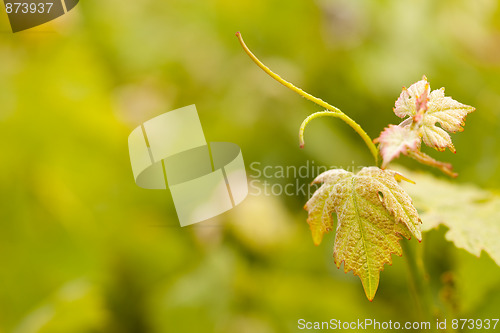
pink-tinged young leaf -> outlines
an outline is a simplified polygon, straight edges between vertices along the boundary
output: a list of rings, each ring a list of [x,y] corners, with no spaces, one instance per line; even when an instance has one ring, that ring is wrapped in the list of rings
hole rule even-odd
[[[402,117],[408,116],[413,117],[413,121],[422,135],[423,140],[425,144],[440,151],[444,151],[448,147],[452,152],[456,151],[450,136],[447,132],[453,133],[463,131],[466,116],[475,110],[475,108],[458,102],[444,95],[444,88],[430,92],[430,87],[426,77],[424,75],[423,79],[410,86],[407,90],[405,87],[395,104],[394,111],[397,116]],[[439,123],[440,127],[435,125]]]
[[[385,168],[389,162],[398,157],[402,153],[406,155],[409,151],[417,151],[420,147],[421,138],[417,131],[411,129],[409,126],[403,127],[393,125],[389,125],[374,142],[376,143],[380,143],[380,150],[383,160],[382,168]]]
[[[408,88],[403,88],[403,90],[395,104],[394,112],[398,117],[403,118],[407,116],[414,116],[418,110],[417,109],[417,98],[422,102],[422,98],[418,98],[421,96],[428,96],[430,92],[430,87],[425,76],[423,76],[423,79],[413,84]]]

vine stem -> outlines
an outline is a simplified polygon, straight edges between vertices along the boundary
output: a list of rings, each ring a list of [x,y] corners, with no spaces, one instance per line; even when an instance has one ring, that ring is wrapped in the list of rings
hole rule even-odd
[[[435,320],[435,315],[436,309],[429,288],[427,276],[423,267],[418,261],[410,246],[404,238],[400,242],[404,253],[408,269],[408,277],[410,286],[410,290],[419,310],[421,316],[425,319],[431,322]]]
[[[303,97],[323,107],[328,110],[315,113],[306,118],[302,124],[299,134],[301,148],[304,147],[304,141],[303,136],[305,128],[310,121],[318,117],[325,116],[330,116],[342,119],[345,122],[355,130],[361,137],[369,149],[375,160],[375,164],[378,164],[378,150],[373,141],[363,129],[360,125],[356,123],[353,119],[348,116],[339,109],[320,99],[306,92],[280,77],[279,75],[275,73],[262,63],[250,50],[246,45],[239,31],[236,35],[243,49],[248,55],[260,68],[274,79],[286,87],[297,93]]]

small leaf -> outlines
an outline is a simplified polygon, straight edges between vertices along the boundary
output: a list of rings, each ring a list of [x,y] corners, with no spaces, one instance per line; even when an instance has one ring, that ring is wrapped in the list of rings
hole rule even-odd
[[[452,152],[456,151],[450,136],[447,132],[453,133],[463,131],[466,116],[475,110],[475,108],[458,102],[444,95],[444,88],[430,92],[430,87],[424,75],[423,79],[410,86],[408,89],[404,88],[395,105],[394,111],[396,115],[402,118],[406,116],[414,117],[414,121],[418,123],[420,132],[426,145],[443,152],[447,146]],[[435,126],[438,122],[441,127]],[[420,110],[421,114],[417,114]]]
[[[403,86],[403,90],[395,104],[394,112],[398,117],[403,118],[407,116],[414,116],[418,110],[417,109],[417,100],[421,100],[421,95],[428,96],[430,92],[430,87],[425,76],[424,75],[423,79],[411,85],[408,89]]]
[[[335,212],[338,220],[334,246],[334,259],[338,268],[343,261],[345,272],[351,271],[361,279],[366,295],[370,301],[374,298],[379,282],[379,274],[385,263],[392,263],[391,254],[403,255],[399,241],[402,235],[409,239],[412,233],[417,239],[421,241],[421,235],[418,214],[412,203],[411,199],[399,185],[395,178],[397,173],[373,167],[363,169],[357,174],[338,169],[328,171],[318,176],[313,183],[323,183],[304,207],[309,213],[308,220],[315,244],[318,245],[321,241],[323,234],[333,229],[333,220],[332,213]]]
[[[421,138],[417,131],[412,131],[409,126],[403,127],[393,125],[389,125],[374,142],[376,143],[380,143],[380,150],[383,160],[382,168],[385,168],[390,161],[398,157],[402,153],[406,155],[409,151],[417,151],[420,147]]]
[[[422,221],[422,231],[428,231],[441,225],[445,225],[449,229],[446,234],[446,239],[453,242],[456,247],[464,249],[478,257],[484,249],[500,267],[500,196],[489,191],[483,190],[474,186],[453,183],[428,175],[412,173],[403,169],[404,174],[409,174],[411,178],[416,180],[417,184],[413,186],[406,186],[407,190],[414,200],[416,206],[419,210]]]
[[[456,152],[449,135],[445,130],[451,133],[462,131],[465,124],[465,119],[467,115],[475,110],[475,108],[458,102],[449,97],[445,97],[443,88],[432,92],[429,98],[428,109],[424,116],[422,129],[423,139],[427,145],[441,151],[448,147],[452,152]],[[442,128],[437,127],[436,123],[440,124]]]

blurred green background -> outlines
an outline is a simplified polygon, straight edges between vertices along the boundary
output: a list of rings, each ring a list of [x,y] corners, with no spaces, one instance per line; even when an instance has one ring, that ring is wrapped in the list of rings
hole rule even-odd
[[[270,0],[234,1],[153,0],[130,1],[83,1],[69,14],[34,29],[12,35],[4,10],[0,16],[0,332],[296,332],[298,319],[314,321],[370,319],[402,321],[422,320],[411,294],[405,258],[394,257],[394,263],[382,272],[380,286],[373,303],[367,301],[358,278],[335,267],[332,256],[334,233],[327,234],[319,248],[313,245],[304,210],[305,196],[249,196],[238,208],[199,225],[180,229],[169,191],[143,190],[135,185],[128,156],[127,137],[131,130],[151,117],[190,104],[196,104],[208,141],[232,141],[241,147],[247,167],[254,161],[264,165],[302,166],[313,161],[318,165],[353,167],[372,164],[371,156],[356,133],[340,121],[325,119],[313,121],[306,134],[306,149],[298,149],[298,126],[308,114],[322,109],[276,83],[253,64],[240,47],[233,33],[240,30],[250,48],[272,69],[305,90],[339,107],[362,125],[374,139],[387,124],[399,122],[391,110],[402,88],[427,75],[433,89],[445,86],[448,95],[478,109],[468,117],[465,133],[452,135],[458,154],[425,151],[454,165],[460,176],[457,183],[473,183],[492,190],[500,189],[500,1],[488,0],[348,0],[284,1]],[[443,318],[497,318],[500,305],[500,269],[484,252],[479,259],[444,240],[444,228],[425,234],[421,245],[412,239],[410,246],[425,259],[435,304]],[[434,171],[403,158],[399,162],[408,167]],[[296,179],[282,178],[267,181],[284,184]]]

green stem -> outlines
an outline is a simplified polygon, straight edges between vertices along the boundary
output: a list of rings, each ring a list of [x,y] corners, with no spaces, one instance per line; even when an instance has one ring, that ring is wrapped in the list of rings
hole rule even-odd
[[[416,302],[420,313],[424,318],[425,320],[433,322],[435,320],[434,316],[435,308],[431,293],[428,287],[427,279],[423,267],[418,264],[414,254],[408,243],[404,238],[400,241],[407,264],[410,287],[411,292]]]
[[[304,139],[304,134],[305,128],[310,121],[316,118],[325,116],[329,116],[341,119],[348,124],[358,133],[359,133],[365,142],[369,142],[372,144],[370,145],[367,144],[375,158],[376,163],[377,161],[378,151],[371,139],[363,130],[360,125],[353,120],[345,114],[341,112],[321,111],[312,114],[305,119],[301,125],[299,132],[300,147],[303,148],[305,144]],[[372,145],[373,147],[374,150],[372,150]]]
[[[302,123],[300,135],[302,139],[301,142],[301,147],[303,147],[303,134],[305,127],[309,121],[315,118],[326,115],[336,117],[341,119],[354,129],[362,138],[369,149],[375,160],[375,164],[378,164],[378,150],[373,141],[361,127],[361,126],[339,109],[318,98],[313,96],[280,77],[280,76],[272,71],[259,60],[249,49],[246,45],[239,31],[236,35],[241,45],[250,58],[265,72],[277,81],[286,87],[297,93],[303,97],[323,107],[330,111],[324,111],[316,113],[310,116]]]

